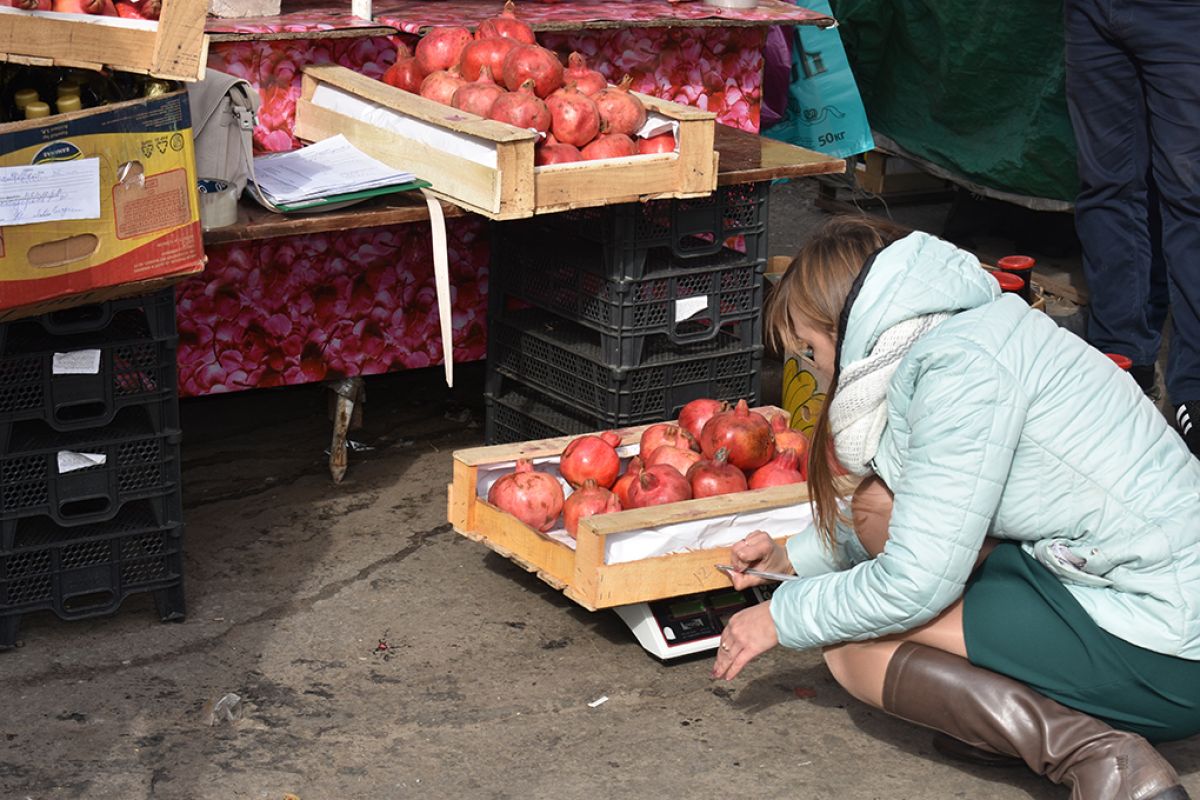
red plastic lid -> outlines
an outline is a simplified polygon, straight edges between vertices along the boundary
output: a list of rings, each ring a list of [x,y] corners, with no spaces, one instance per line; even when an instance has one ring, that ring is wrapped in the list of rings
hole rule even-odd
[[[1104,354],[1110,359],[1121,369],[1127,371],[1132,367],[1132,360],[1128,357],[1122,355],[1110,353]]]
[[[998,268],[1003,270],[1024,271],[1032,269],[1035,265],[1035,259],[1022,255],[1011,255],[1000,258],[997,264]]]
[[[992,276],[997,280],[1003,292],[1017,292],[1024,288],[1026,282],[1021,277],[1004,272],[992,272]]]

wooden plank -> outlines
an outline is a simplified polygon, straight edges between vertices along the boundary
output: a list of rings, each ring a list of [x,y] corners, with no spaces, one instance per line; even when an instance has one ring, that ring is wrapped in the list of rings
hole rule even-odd
[[[647,109],[664,115],[676,120],[697,120],[704,121],[717,119],[714,113],[637,92],[630,92],[640,99]]]
[[[766,181],[782,178],[844,173],[847,167],[846,161],[792,145],[752,134],[718,123],[715,127],[715,148],[721,155],[718,184],[725,185]]]
[[[203,232],[204,244],[208,246],[288,236],[420,222],[427,222],[429,218],[428,208],[422,195],[416,192],[406,192],[370,199],[344,209],[304,214],[283,214],[267,210],[251,200],[243,199],[239,204],[237,223]],[[466,213],[459,206],[443,201],[443,212],[447,218],[462,217]]]
[[[408,139],[353,118],[316,105],[304,98],[297,101],[294,134],[301,139],[316,142],[341,133],[363,152],[397,169],[411,172],[434,183],[443,191],[480,208],[498,211],[500,204],[498,170],[453,155],[442,150]]]
[[[567,596],[593,610],[680,596],[717,589],[732,587],[729,578],[714,567],[717,563],[729,563],[730,547],[721,547],[660,556],[614,565],[603,565],[596,569],[591,591],[585,594],[583,588],[573,585],[566,589]]]
[[[580,532],[586,530],[599,537],[636,530],[741,513],[750,513],[785,506],[807,503],[809,498],[806,484],[792,484],[672,503],[666,505],[635,509],[590,517],[580,521]]]
[[[448,520],[455,529],[461,531],[472,531],[476,529],[474,510],[476,497],[475,490],[478,478],[478,469],[457,460],[453,460],[453,480],[448,486]]]
[[[303,71],[315,80],[350,92],[363,99],[403,113],[407,116],[437,125],[446,129],[493,142],[536,142],[536,134],[507,124],[485,119],[388,85],[380,81],[337,65],[306,66]],[[305,98],[311,99],[310,93]]]
[[[207,52],[207,40],[204,34],[205,4],[189,0],[163,0],[160,19],[157,24],[148,26],[132,21],[109,17],[100,17],[79,20],[53,14],[32,14],[9,9],[0,9],[0,61],[91,67],[106,65],[115,69],[183,81],[196,81],[203,77]]]
[[[475,515],[477,529],[473,531],[458,531],[470,538],[484,542],[494,549],[500,548],[519,555],[534,570],[548,574],[562,585],[568,585],[574,573],[575,552],[568,546],[542,535],[510,515],[488,504],[485,500],[477,499]]]

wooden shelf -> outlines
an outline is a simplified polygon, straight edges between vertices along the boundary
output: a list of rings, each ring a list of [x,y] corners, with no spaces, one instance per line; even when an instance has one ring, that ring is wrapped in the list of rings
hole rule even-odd
[[[305,214],[280,214],[268,211],[250,200],[243,200],[240,205],[238,221],[233,225],[208,231],[203,235],[206,246],[295,235],[428,221],[428,210],[422,195],[413,191],[379,198],[340,210]],[[716,128],[715,147],[719,153],[718,185],[727,185],[844,172],[847,163],[843,160],[718,124]],[[467,212],[456,206],[442,202],[447,218],[464,216]]]
[[[716,127],[715,148],[720,154],[718,169],[718,185],[727,185],[758,182],[786,178],[842,173],[846,171],[846,161],[803,148],[719,124]]]
[[[239,206],[238,221],[232,225],[204,232],[204,244],[208,246],[270,238],[428,221],[429,213],[423,196],[417,192],[405,192],[373,199],[341,210],[309,213],[280,214],[266,210],[252,200],[243,199]],[[455,206],[443,202],[442,207],[447,218],[464,216],[466,212]]]

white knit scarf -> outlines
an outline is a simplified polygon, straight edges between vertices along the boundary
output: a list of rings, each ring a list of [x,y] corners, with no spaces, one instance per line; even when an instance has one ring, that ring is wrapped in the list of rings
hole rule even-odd
[[[887,391],[890,380],[902,359],[921,336],[951,315],[943,312],[915,317],[893,325],[880,336],[868,356],[845,366],[841,371],[833,400],[828,409],[837,455],[842,464],[852,473],[864,477],[871,471],[870,464],[876,453],[880,439],[887,422]]]

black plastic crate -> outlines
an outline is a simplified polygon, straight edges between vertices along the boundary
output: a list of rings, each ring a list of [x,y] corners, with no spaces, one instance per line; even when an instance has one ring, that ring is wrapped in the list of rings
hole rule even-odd
[[[514,381],[506,380],[494,392],[485,392],[485,441],[488,445],[511,443],[570,435],[578,435],[606,429],[606,425],[600,420],[588,417],[546,398]]]
[[[93,526],[88,524],[70,525],[58,525],[50,515],[36,515],[0,520],[0,553],[28,545],[32,541],[40,541],[52,532],[55,542],[66,542],[74,538],[86,537]],[[118,509],[118,516],[128,513],[130,509],[137,509],[138,515],[151,517],[156,527],[165,528],[182,523],[182,491],[178,484],[161,493],[128,502]]]
[[[605,274],[614,279],[643,277],[651,248],[666,248],[674,258],[691,259],[715,256],[731,237],[744,237],[744,252],[754,260],[765,260],[767,254],[766,227],[770,182],[720,186],[708,197],[692,199],[674,199],[579,209],[543,218],[557,230],[602,245]]]
[[[40,419],[57,431],[77,431],[109,424],[121,409],[136,405],[149,405],[158,418],[159,429],[178,426],[176,346],[174,335],[153,339],[143,319],[123,314],[101,331],[56,336],[43,333],[38,326],[15,323],[8,332],[5,354],[0,355],[0,452],[6,451],[10,423]],[[63,362],[72,359],[91,363],[72,366]]]
[[[664,336],[649,337],[641,363],[632,367],[613,367],[606,362],[600,335],[578,324],[549,317],[537,310],[510,313],[491,320],[489,332],[489,391],[495,392],[498,376],[512,378],[607,426],[637,424],[673,418],[686,403],[702,397],[724,400],[746,399],[752,403],[758,398],[762,345],[749,344],[735,332],[738,327],[749,327],[751,323],[732,323],[733,331],[723,330],[711,341],[687,346],[674,345]]]
[[[162,527],[149,505],[132,504],[113,520],[70,530],[70,536],[44,517],[35,525],[26,526],[13,548],[0,552],[0,650],[13,647],[21,618],[30,612],[48,610],[65,619],[78,619],[114,613],[125,599],[135,593],[152,592],[160,615],[164,620],[181,620],[185,613],[182,585],[183,573],[183,529],[180,523]]]
[[[598,249],[580,250],[565,236],[547,233],[536,237],[507,236],[498,250],[492,286],[498,291],[600,332],[605,362],[616,367],[640,364],[647,335],[663,334],[672,344],[683,345],[709,341],[717,337],[719,329],[731,322],[749,322],[739,328],[747,346],[761,343],[764,262],[725,247],[709,259],[678,263],[663,252],[650,255],[642,278],[617,280],[605,276],[600,266],[603,255]]]
[[[96,333],[114,325],[124,329],[143,329],[148,337],[158,340],[171,338],[176,334],[175,313],[175,287],[169,287],[154,293],[78,306],[18,320],[0,325],[0,357],[7,354],[10,336],[16,335],[25,337],[43,335],[68,337],[80,334]]]
[[[179,489],[179,430],[156,431],[148,412],[142,406],[123,410],[111,424],[75,434],[54,431],[41,423],[24,423],[14,426],[7,453],[0,454],[0,531],[13,529],[7,522],[33,516],[49,516],[55,524],[70,527],[112,520],[124,505],[134,500],[159,498]],[[104,457],[104,463],[77,469],[68,469],[77,459],[73,453]]]

